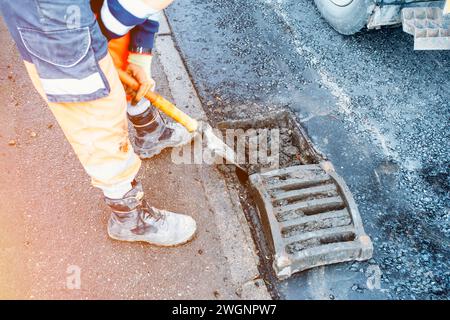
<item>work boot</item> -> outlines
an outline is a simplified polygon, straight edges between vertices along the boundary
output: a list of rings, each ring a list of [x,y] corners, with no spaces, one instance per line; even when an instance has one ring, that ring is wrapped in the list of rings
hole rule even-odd
[[[191,142],[193,135],[188,132],[183,126],[177,123],[166,124],[164,120],[157,109],[150,105],[149,101],[143,98],[136,107],[128,107],[128,117],[136,130],[135,145],[135,151],[141,159],[148,159],[160,153],[164,148],[179,147]],[[141,112],[136,114],[136,110]]]
[[[105,201],[113,211],[108,223],[108,233],[110,237],[116,240],[133,242],[138,241],[146,242],[153,245],[165,247],[171,247],[181,245],[186,243],[193,239],[196,231],[196,221],[190,216],[157,209],[149,206],[143,198],[144,194],[141,183],[132,182],[132,189],[121,199],[110,199],[105,197]]]

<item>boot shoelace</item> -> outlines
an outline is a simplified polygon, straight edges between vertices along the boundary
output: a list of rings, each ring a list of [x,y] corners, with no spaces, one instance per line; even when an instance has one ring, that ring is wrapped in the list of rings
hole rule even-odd
[[[142,200],[141,209],[141,214],[138,214],[138,220],[137,225],[138,227],[145,226],[146,222],[147,219],[152,218],[153,218],[155,222],[159,222],[160,220],[160,226],[164,226],[166,219],[166,215],[165,215],[149,206],[147,202],[144,200]]]

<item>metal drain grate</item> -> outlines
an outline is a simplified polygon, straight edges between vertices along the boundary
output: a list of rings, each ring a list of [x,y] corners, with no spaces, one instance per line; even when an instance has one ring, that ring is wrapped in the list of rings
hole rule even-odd
[[[335,172],[330,162],[326,161],[317,164],[295,166],[267,172],[250,175],[250,182],[260,215],[266,237],[273,252],[274,258],[273,266],[277,275],[281,279],[286,279],[294,273],[318,266],[353,260],[360,261],[370,259],[373,252],[373,247],[370,239],[365,233],[357,207],[349,190],[344,181]]]

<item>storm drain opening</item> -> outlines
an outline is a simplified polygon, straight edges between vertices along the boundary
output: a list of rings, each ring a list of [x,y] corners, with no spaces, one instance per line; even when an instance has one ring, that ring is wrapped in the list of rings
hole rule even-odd
[[[281,280],[289,278],[292,274],[319,266],[354,260],[361,261],[371,259],[373,251],[372,241],[365,233],[357,206],[344,180],[336,173],[332,164],[315,148],[303,129],[295,120],[295,116],[288,111],[283,111],[256,119],[221,122],[218,127],[224,132],[229,128],[249,137],[245,145],[246,161],[255,157],[247,153],[252,152],[250,130],[261,132],[265,130],[274,130],[280,135],[274,139],[274,135],[263,134],[264,139],[269,136],[265,150],[269,150],[267,157],[270,161],[266,163],[241,163],[249,171],[250,176],[243,186],[241,202],[250,224],[256,229],[253,233],[261,254],[269,261],[277,278]],[[252,210],[247,203],[253,203],[257,210]],[[271,143],[278,143],[278,146],[271,146]]]

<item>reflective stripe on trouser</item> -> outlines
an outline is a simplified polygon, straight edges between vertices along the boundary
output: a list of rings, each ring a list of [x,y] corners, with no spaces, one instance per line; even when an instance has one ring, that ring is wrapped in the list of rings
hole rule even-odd
[[[55,103],[46,101],[83,166],[92,179],[92,184],[103,190],[106,196],[120,198],[130,189],[129,187],[139,170],[141,163],[140,159],[135,153],[129,140],[127,116],[126,112],[127,104],[124,91],[111,58],[109,54],[99,62],[100,68],[104,73],[111,87],[110,93],[107,97],[87,102],[65,103]],[[24,62],[34,85],[44,99],[46,99],[36,68],[32,63]]]

